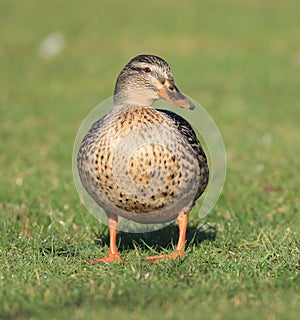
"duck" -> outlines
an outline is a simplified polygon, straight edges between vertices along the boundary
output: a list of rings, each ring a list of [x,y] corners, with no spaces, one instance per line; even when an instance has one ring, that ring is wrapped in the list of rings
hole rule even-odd
[[[81,183],[87,192],[106,213],[109,233],[109,251],[107,256],[89,260],[90,263],[103,263],[122,262],[117,245],[118,222],[120,217],[142,224],[156,224],[177,221],[179,231],[179,235],[176,247],[172,253],[147,256],[146,262],[157,262],[186,257],[185,245],[188,222],[188,215],[197,200],[203,193],[207,186],[209,178],[209,171],[207,157],[197,136],[191,125],[183,117],[169,110],[157,109],[152,104],[161,98],[176,106],[192,110],[196,107],[193,102],[182,93],[175,84],[173,74],[168,63],[159,56],[148,54],[142,54],[135,57],[128,62],[119,74],[115,85],[112,108],[102,117],[93,124],[81,142],[77,157],[77,167]]]

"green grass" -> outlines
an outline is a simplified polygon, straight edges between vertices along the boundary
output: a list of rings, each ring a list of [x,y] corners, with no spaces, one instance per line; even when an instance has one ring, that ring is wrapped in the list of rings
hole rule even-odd
[[[300,6],[297,0],[279,2],[267,1],[190,1],[188,5],[171,1],[152,1],[141,5],[138,1],[95,2],[71,1],[1,1],[0,20],[0,139],[0,209],[0,319],[7,319],[217,319],[297,319],[300,312],[299,260],[300,256],[300,196],[299,192],[300,144],[299,122],[300,116],[300,58],[299,35]],[[71,167],[72,149],[76,133],[83,119],[94,106],[111,95],[117,74],[128,60],[137,54],[146,52],[163,56],[171,65],[179,88],[204,106],[218,125],[227,149],[228,169],[224,190],[214,210],[204,220],[199,220],[196,213],[191,213],[187,247],[188,256],[185,260],[152,265],[146,264],[143,258],[154,251],[171,251],[176,241],[176,226],[143,236],[119,234],[119,242],[124,264],[107,266],[87,264],[89,258],[104,255],[107,251],[107,229],[96,221],[81,205],[73,183]],[[50,32],[63,32],[67,45],[60,54],[48,60],[41,59],[37,52],[39,44]],[[201,228],[202,224],[213,227]]]

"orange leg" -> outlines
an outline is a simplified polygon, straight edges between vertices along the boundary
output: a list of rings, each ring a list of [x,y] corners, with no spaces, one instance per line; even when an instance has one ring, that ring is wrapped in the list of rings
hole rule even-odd
[[[188,217],[186,213],[179,215],[178,219],[179,235],[178,243],[174,252],[170,254],[162,255],[150,256],[146,258],[147,262],[159,262],[165,260],[173,260],[179,257],[185,258],[185,248],[186,232],[188,221]]]
[[[108,214],[108,225],[109,229],[110,241],[109,253],[107,257],[94,259],[89,260],[89,262],[93,264],[98,263],[102,263],[102,262],[106,263],[110,263],[114,261],[117,261],[118,263],[122,262],[122,260],[118,252],[117,246],[116,243],[116,237],[117,233],[118,219],[117,215],[112,214]]]

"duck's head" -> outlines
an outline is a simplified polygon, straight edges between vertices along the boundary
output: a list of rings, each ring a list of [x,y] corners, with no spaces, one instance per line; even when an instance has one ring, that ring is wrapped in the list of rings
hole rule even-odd
[[[154,101],[162,98],[178,106],[191,109],[194,109],[194,104],[185,96],[179,91],[174,82],[174,78],[169,66],[162,58],[152,55],[139,55],[132,59],[122,70],[117,79],[114,94],[114,99],[116,104],[135,104],[145,106],[151,106],[154,102]]]

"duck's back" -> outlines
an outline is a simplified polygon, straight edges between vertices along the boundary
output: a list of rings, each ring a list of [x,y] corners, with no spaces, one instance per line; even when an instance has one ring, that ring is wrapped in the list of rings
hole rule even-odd
[[[141,223],[161,223],[175,219],[185,208],[189,208],[205,189],[208,181],[208,169],[205,155],[195,134],[188,122],[173,112],[142,107],[113,107],[111,112],[94,124],[82,142],[78,156],[78,169],[81,180],[85,188],[90,195],[104,210]]]

